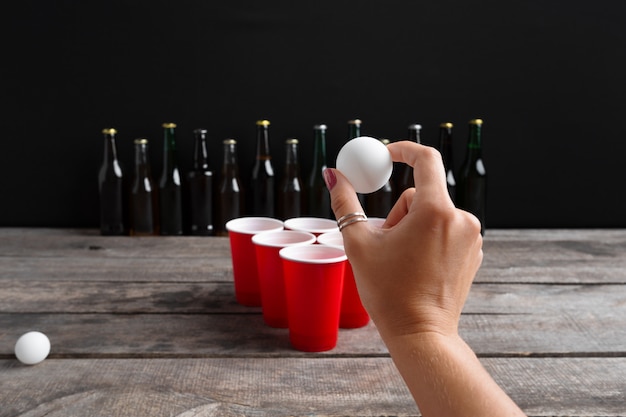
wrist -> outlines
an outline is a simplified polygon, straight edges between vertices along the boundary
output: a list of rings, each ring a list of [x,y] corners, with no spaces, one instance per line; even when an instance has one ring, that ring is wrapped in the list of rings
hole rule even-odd
[[[449,337],[453,337],[458,336],[458,316],[451,314],[449,311],[435,307],[424,307],[423,302],[421,308],[411,309],[394,307],[385,309],[384,314],[370,313],[372,319],[375,323],[380,334],[384,341],[391,340],[398,338],[401,339],[405,337],[431,337],[438,335]]]

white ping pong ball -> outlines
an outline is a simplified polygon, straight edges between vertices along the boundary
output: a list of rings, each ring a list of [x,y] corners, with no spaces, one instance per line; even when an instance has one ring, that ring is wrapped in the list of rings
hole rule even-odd
[[[22,335],[17,341],[15,347],[15,354],[18,360],[24,364],[29,365],[34,365],[43,361],[48,355],[50,351],[50,342],[47,336],[40,332],[32,331]]]
[[[379,140],[371,137],[361,136],[348,141],[339,151],[336,161],[336,167],[350,182],[357,193],[366,194],[375,192],[384,186],[390,178],[393,170],[393,162],[390,154],[386,146]]]

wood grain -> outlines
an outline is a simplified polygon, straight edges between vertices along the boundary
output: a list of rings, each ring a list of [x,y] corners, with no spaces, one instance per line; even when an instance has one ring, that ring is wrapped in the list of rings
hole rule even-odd
[[[2,385],[0,416],[45,416],[49,417],[81,415],[100,416],[120,415],[179,416],[331,416],[365,416],[384,415],[411,416],[420,415],[390,359],[386,358],[361,358],[357,360],[342,358],[245,358],[222,358],[218,359],[99,359],[48,360],[35,367],[20,366],[13,361],[0,361],[0,373],[12,383]],[[530,416],[612,416],[623,415],[626,380],[626,359],[512,359],[493,358],[481,360],[485,367]]]
[[[313,355],[291,349],[287,330],[265,326],[260,309],[241,306],[234,299],[228,238],[164,237],[140,238],[99,236],[96,230],[0,228],[0,416],[237,416],[329,416],[420,415],[378,335],[373,322],[360,329],[340,330],[337,348]],[[479,356],[482,363],[529,416],[626,416],[626,230],[487,230],[484,247],[485,258],[471,291],[460,322],[460,332]],[[49,335],[53,348],[47,361],[32,367],[20,365],[13,356],[13,346],[19,335],[35,328]]]

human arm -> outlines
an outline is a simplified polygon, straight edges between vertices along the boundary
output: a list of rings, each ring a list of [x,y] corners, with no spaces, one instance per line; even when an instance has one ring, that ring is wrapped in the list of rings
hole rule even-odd
[[[361,300],[374,322],[396,365],[424,416],[524,416],[522,412],[484,369],[474,353],[458,334],[459,318],[473,280],[482,260],[482,239],[479,221],[469,213],[455,208],[448,195],[441,155],[432,148],[410,142],[397,142],[387,146],[394,161],[407,163],[414,168],[415,187],[404,192],[389,214],[383,228],[376,228],[365,222],[354,223],[342,230],[346,252],[353,268]],[[331,196],[333,210],[337,218],[362,209],[351,185],[339,171],[330,169],[324,174]]]

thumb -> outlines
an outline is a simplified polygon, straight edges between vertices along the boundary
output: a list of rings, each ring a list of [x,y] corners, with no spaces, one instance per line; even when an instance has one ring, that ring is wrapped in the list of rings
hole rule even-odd
[[[324,180],[330,193],[331,202],[331,206],[336,218],[338,220],[357,213],[364,213],[364,210],[352,185],[347,179],[339,170],[331,168],[327,168],[323,173]],[[342,232],[352,229],[359,229],[365,226],[365,222],[350,223],[350,227],[345,227]],[[346,235],[344,232],[344,240]]]

